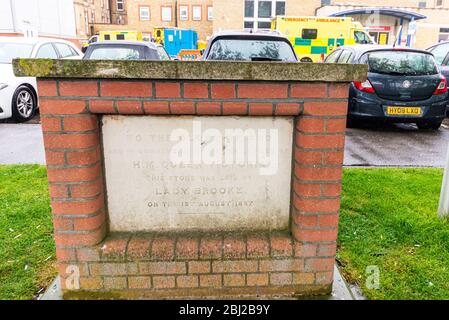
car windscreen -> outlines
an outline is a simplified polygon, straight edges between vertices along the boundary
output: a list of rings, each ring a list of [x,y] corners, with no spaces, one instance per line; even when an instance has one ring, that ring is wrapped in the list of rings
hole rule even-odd
[[[394,75],[406,75],[413,76],[437,74],[438,70],[434,59],[432,55],[420,52],[396,50],[390,51],[376,51],[368,53],[361,57],[361,62],[368,63],[369,67],[369,72]]]
[[[86,53],[84,59],[93,60],[141,60],[145,59],[145,51],[143,46],[131,46],[119,45],[115,46],[111,45],[95,45],[90,48]]]
[[[291,46],[286,41],[266,39],[228,39],[224,38],[222,39],[218,39],[212,43],[207,59],[208,60],[229,60],[252,61],[257,60],[280,61],[295,62],[297,61]]]
[[[160,46],[158,46],[157,49],[160,59],[161,60],[170,60],[170,58],[164,48]]]
[[[33,45],[31,44],[15,43],[0,43],[0,63],[11,63],[13,59],[18,58],[30,58],[33,49]]]

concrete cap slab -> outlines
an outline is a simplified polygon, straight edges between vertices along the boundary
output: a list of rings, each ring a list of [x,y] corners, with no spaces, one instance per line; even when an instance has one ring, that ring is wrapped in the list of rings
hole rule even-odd
[[[63,60],[41,59],[15,59],[13,63],[15,76],[25,76],[41,78],[73,78],[78,79],[83,78],[106,79],[154,79],[209,80],[235,80],[258,81],[294,81],[317,82],[340,82],[363,81],[367,79],[367,65],[314,63],[253,62],[227,61],[113,61],[91,60]]]

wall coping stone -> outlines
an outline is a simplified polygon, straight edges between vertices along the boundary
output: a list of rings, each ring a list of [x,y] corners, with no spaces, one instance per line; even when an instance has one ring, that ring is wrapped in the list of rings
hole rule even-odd
[[[260,62],[208,61],[113,61],[91,60],[63,60],[41,59],[14,59],[13,64],[15,76],[25,76],[41,78],[106,79],[152,79],[185,80],[235,80],[258,81],[295,81],[318,82],[340,82],[363,81],[367,79],[368,66],[359,64],[354,65],[346,64],[306,63]]]

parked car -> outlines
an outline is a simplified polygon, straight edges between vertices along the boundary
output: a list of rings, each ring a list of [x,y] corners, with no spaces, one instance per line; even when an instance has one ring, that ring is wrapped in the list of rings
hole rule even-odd
[[[433,55],[427,51],[404,48],[396,48],[381,46],[363,45],[365,46],[343,46],[336,49],[326,58],[325,63],[360,63],[368,65],[368,80],[361,82],[354,82],[350,85],[349,96],[348,124],[353,123],[358,120],[378,120],[401,123],[416,123],[419,129],[427,129],[438,130],[445,116],[448,93],[447,82],[445,77],[440,72]]]
[[[214,35],[209,41],[203,55],[203,60],[222,60],[245,61],[270,61],[297,62],[298,60],[290,41],[285,37],[276,32],[227,32]]]
[[[60,59],[81,59],[82,55],[81,51],[71,42],[57,39],[36,38],[14,37],[0,37],[0,119],[12,118],[18,122],[23,122],[31,119],[34,115],[38,107],[38,98],[36,82],[36,78],[26,77],[16,77],[13,72],[12,61],[15,58],[37,58]]]
[[[117,41],[110,41],[96,42],[89,45],[84,56],[83,60],[162,60],[161,55],[161,50],[155,43],[140,41],[130,41],[121,40]]]
[[[426,50],[430,52],[434,55],[436,63],[440,66],[440,70],[442,74],[447,78],[445,79],[449,79],[449,41],[445,41],[435,45]],[[449,99],[448,102],[446,110],[446,116],[449,117]]]
[[[172,60],[172,58],[171,58],[166,50],[163,45],[159,44],[157,44],[157,50],[159,54],[160,58],[160,60],[166,61],[168,60]]]
[[[430,52],[434,55],[436,63],[440,66],[441,70],[441,71],[448,79],[449,75],[449,41],[445,41],[435,45],[426,50]]]

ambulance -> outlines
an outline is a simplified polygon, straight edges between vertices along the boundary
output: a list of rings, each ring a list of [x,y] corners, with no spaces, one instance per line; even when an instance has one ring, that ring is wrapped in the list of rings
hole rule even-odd
[[[321,62],[334,48],[345,45],[362,44],[373,44],[374,42],[371,36],[367,33],[362,25],[349,17],[313,17],[301,16],[297,17],[287,16],[278,16],[272,19],[271,29],[279,32],[288,37],[292,44],[298,57],[301,62]]]
[[[82,47],[82,52],[84,53],[87,49],[88,46],[92,43],[98,42],[101,41],[108,41],[110,40],[115,41],[120,40],[124,40],[143,41],[143,36],[142,32],[134,31],[100,31],[100,33],[91,37]]]

